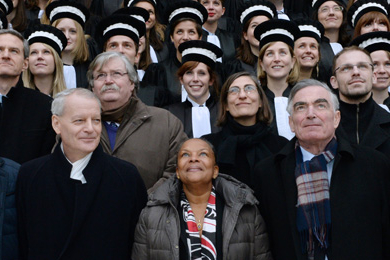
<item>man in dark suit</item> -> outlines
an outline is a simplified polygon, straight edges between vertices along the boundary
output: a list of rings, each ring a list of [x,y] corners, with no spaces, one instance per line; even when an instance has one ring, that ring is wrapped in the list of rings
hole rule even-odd
[[[147,197],[145,186],[136,168],[129,163],[105,154],[99,144],[102,127],[100,114],[101,108],[99,100],[88,90],[79,88],[66,90],[58,94],[52,103],[52,124],[55,131],[61,138],[61,144],[57,146],[53,153],[26,163],[21,167],[18,178],[16,192],[18,216],[18,229],[20,245],[20,259],[130,259],[135,226],[140,212],[146,203]]]
[[[51,119],[50,106],[51,98],[34,90],[25,88],[21,79],[21,73],[28,68],[28,58],[29,52],[28,43],[23,38],[21,34],[13,30],[0,30],[0,134],[0,156],[11,159],[19,163],[23,163],[27,161],[49,153],[53,147],[55,140],[55,134],[51,126]]]
[[[290,126],[296,136],[278,154],[259,163],[256,167],[256,193],[260,203],[260,211],[265,220],[269,234],[271,249],[274,259],[298,260],[319,259],[339,260],[390,259],[389,166],[387,158],[381,153],[371,148],[351,144],[334,133],[340,121],[340,111],[338,111],[338,99],[325,84],[315,80],[309,79],[297,83],[290,93],[288,104]]]

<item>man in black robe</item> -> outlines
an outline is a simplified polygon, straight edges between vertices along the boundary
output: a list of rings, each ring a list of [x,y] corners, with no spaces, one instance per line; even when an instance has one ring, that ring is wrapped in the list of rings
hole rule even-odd
[[[52,103],[52,124],[55,131],[61,138],[61,142],[52,154],[39,158],[24,164],[20,170],[17,183],[16,195],[18,218],[18,228],[20,247],[20,259],[95,259],[130,259],[135,226],[140,212],[146,203],[147,197],[145,186],[135,166],[129,163],[105,154],[99,144],[102,127],[100,114],[101,108],[99,100],[89,90],[78,88],[66,90],[58,94]]]
[[[29,160],[48,154],[52,149],[55,142],[55,134],[51,126],[51,117],[50,108],[51,98],[34,90],[25,88],[21,79],[21,73],[28,68],[28,58],[29,52],[28,43],[23,39],[22,35],[14,30],[0,30],[0,156],[11,159],[21,164]]]

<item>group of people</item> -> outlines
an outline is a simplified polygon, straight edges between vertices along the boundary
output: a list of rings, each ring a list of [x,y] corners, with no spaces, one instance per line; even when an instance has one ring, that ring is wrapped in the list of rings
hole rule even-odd
[[[281,1],[241,0],[236,6],[227,0],[189,0],[166,2],[162,0],[124,0],[120,8],[100,17],[96,6],[104,7],[105,1],[26,1],[30,11],[24,27],[19,25],[17,12],[25,11],[24,0],[0,0],[0,235],[0,259],[305,259],[390,259],[390,97],[390,27],[387,2],[376,0],[358,0],[347,4],[337,1],[315,0],[299,12]]]

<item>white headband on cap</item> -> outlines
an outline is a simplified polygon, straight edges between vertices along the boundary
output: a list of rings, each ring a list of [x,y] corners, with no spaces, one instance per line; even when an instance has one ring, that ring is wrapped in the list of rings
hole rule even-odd
[[[182,57],[189,54],[199,54],[207,57],[211,59],[215,62],[216,62],[217,56],[215,53],[207,49],[196,47],[191,47],[193,48],[188,48],[183,51],[182,53]]]
[[[269,7],[262,5],[256,5],[248,8],[244,11],[242,13],[240,17],[240,22],[243,23],[243,21],[247,15],[255,11],[263,11],[268,12],[273,18],[274,14],[273,11]]]
[[[321,37],[321,33],[315,26],[309,25],[300,25],[298,26],[301,32],[302,31],[310,31],[317,34],[319,37],[320,39]]]
[[[276,28],[278,29],[272,29],[264,33],[260,36],[260,40],[261,40],[265,37],[266,37],[270,35],[277,34],[281,34],[289,37],[290,38],[294,41],[294,37],[291,33],[284,29]]]
[[[121,23],[117,23],[109,26],[103,31],[103,35],[104,35],[108,32],[115,29],[124,29],[132,31],[134,33],[139,37],[139,33],[137,29],[132,26],[128,24]]]
[[[386,14],[386,15],[388,14],[386,9],[380,4],[376,3],[367,3],[362,5],[354,12],[354,13],[352,17],[352,25],[355,26],[355,20],[357,16],[360,12],[366,8],[373,7],[374,7],[374,6],[379,8],[383,10]]]
[[[188,7],[182,7],[184,8],[179,8],[173,11],[169,17],[169,23],[176,15],[187,12],[192,13],[196,15],[197,15],[201,20],[203,24],[204,18],[201,12],[198,10],[194,8]]]
[[[374,44],[381,43],[385,43],[390,45],[390,40],[386,38],[378,37],[376,38],[372,38],[362,42],[360,45],[359,43],[359,47],[364,48],[364,49],[369,46]]]
[[[9,7],[5,1],[4,0],[0,0],[0,4],[1,3],[5,6],[6,10],[5,9],[6,12],[4,13],[7,13],[9,9]]]
[[[314,6],[317,1],[318,0],[313,0],[312,5],[313,8]]]
[[[138,15],[130,15],[133,17],[138,20],[139,20],[144,23],[146,22],[144,18],[142,17],[144,16]]]
[[[60,13],[64,13],[66,12],[73,13],[80,17],[84,22],[85,24],[86,19],[85,15],[77,8],[76,8],[72,6],[61,6],[54,8],[50,14],[50,18],[49,16],[50,21],[52,20],[54,16]]]
[[[28,37],[27,41],[30,41],[30,39],[38,37],[44,37],[53,40],[60,48],[60,50],[63,50],[63,46],[61,41],[57,36],[52,33],[51,33],[44,31],[35,31]]]
[[[130,7],[131,5],[134,1],[135,0],[130,0],[127,5],[127,7]],[[156,5],[157,5],[156,0],[152,0],[155,4]]]

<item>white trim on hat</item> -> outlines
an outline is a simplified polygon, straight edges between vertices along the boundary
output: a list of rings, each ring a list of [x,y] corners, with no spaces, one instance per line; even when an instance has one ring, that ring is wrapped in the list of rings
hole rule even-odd
[[[136,19],[139,20],[144,23],[146,22],[144,18],[142,17],[144,16],[132,14],[131,16]]]
[[[9,5],[7,5],[7,4],[4,0],[0,0],[0,3],[2,3],[6,9],[5,12],[6,13],[7,13],[9,9]]]
[[[136,34],[139,39],[139,33],[137,29],[132,26],[128,24],[121,23],[117,23],[109,26],[103,31],[103,36],[108,32],[115,29],[125,29],[131,31]]]
[[[2,29],[6,29],[2,27],[4,26],[1,20],[0,21],[0,28]]]
[[[211,59],[215,62],[216,62],[217,56],[215,53],[207,49],[196,47],[191,47],[193,48],[188,48],[182,51],[182,57],[189,54],[199,54]]]
[[[183,7],[175,10],[170,14],[168,22],[169,21],[170,23],[172,19],[176,16],[182,13],[186,13],[186,12],[196,14],[201,20],[203,24],[204,18],[201,12],[195,8],[189,7]]]
[[[292,34],[286,30],[284,29],[279,28],[275,29],[272,29],[263,33],[260,37],[260,41],[265,37],[269,36],[270,35],[277,34],[281,34],[287,36],[293,40],[294,42],[294,38],[293,34]]]
[[[321,33],[318,29],[318,28],[312,25],[300,25],[298,26],[301,32],[302,31],[309,31],[315,33],[319,36],[320,39],[321,37]]]
[[[381,37],[377,37],[375,38],[371,38],[367,40],[366,40],[359,44],[359,48],[360,47],[364,49],[369,46],[374,44],[381,43],[389,44],[390,46],[390,39],[385,38]]]
[[[135,0],[130,0],[127,5],[127,7],[130,7],[131,5],[134,1]],[[155,4],[156,6],[157,4],[156,0],[152,0]]]
[[[241,25],[246,16],[255,11],[265,11],[269,13],[273,18],[274,16],[274,14],[271,8],[268,7],[263,5],[256,5],[248,8],[244,11],[242,13],[240,17],[240,19]]]
[[[86,18],[82,11],[79,9],[75,7],[71,6],[60,6],[55,8],[54,8],[50,14],[50,18],[49,16],[50,21],[52,21],[53,17],[58,14],[61,13],[73,13],[80,17],[84,22],[85,24]]]
[[[362,5],[355,11],[352,17],[352,25],[355,26],[355,20],[358,14],[365,9],[371,7],[378,7],[378,8],[383,10],[386,14],[387,16],[388,14],[388,13],[385,7],[380,4],[376,3],[374,3],[370,2]]]
[[[313,0],[312,2],[312,6],[313,8],[315,4],[317,1],[317,0]]]
[[[53,41],[59,46],[61,51],[63,50],[63,45],[61,41],[55,34],[44,31],[35,31],[28,37],[27,41],[29,41],[33,38],[40,37],[44,37],[49,39]]]

